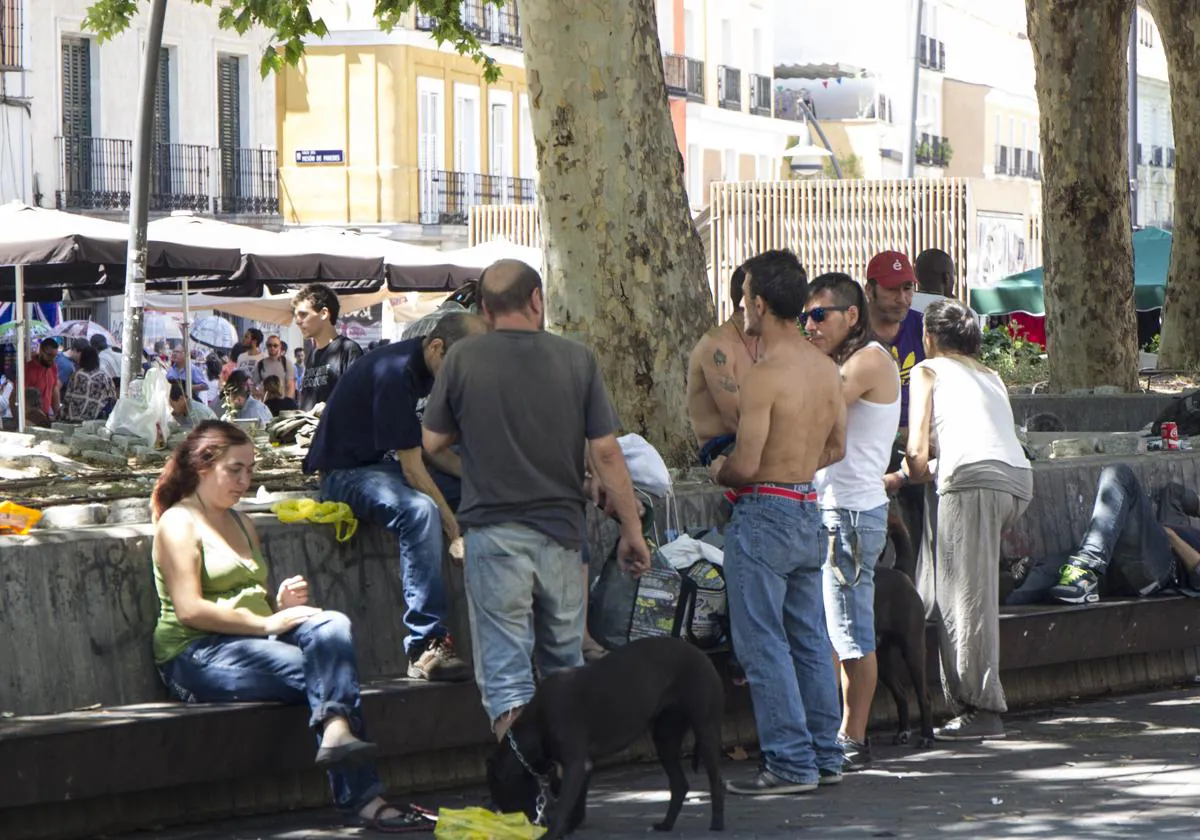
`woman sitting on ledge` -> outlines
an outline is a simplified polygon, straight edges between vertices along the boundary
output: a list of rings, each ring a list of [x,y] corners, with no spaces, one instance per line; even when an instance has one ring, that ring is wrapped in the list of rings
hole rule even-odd
[[[320,741],[315,764],[328,770],[335,802],[340,809],[360,817],[370,829],[386,832],[412,831],[433,825],[411,808],[395,808],[382,798],[383,786],[369,761],[378,749],[364,738],[356,659],[349,620],[342,614],[309,606],[308,584],[300,576],[284,579],[272,604],[267,591],[268,572],[252,522],[232,508],[250,488],[255,455],[251,439],[234,424],[209,419],[199,424],[172,455],[152,491],[152,508],[156,525],[153,549],[155,583],[161,607],[153,638],[154,655],[161,677],[174,695],[188,703],[262,701],[296,704],[307,701],[312,712],[310,722]]]

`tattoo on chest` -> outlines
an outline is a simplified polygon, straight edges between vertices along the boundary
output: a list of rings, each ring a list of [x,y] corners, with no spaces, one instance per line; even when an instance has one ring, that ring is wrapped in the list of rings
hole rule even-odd
[[[720,385],[723,390],[730,393],[737,393],[739,389],[737,382],[733,377],[725,376],[720,379]]]
[[[717,367],[722,367],[726,365],[727,359],[725,354],[722,350],[718,349],[714,352],[713,358],[714,362]]]

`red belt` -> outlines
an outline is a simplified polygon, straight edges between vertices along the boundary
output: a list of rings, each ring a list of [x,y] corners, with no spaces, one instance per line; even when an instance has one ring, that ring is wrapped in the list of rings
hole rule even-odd
[[[742,496],[764,495],[778,497],[800,502],[818,502],[818,495],[815,490],[801,491],[785,486],[778,486],[766,484],[758,485],[749,485],[741,488],[728,490],[723,496],[731,503],[736,503]]]

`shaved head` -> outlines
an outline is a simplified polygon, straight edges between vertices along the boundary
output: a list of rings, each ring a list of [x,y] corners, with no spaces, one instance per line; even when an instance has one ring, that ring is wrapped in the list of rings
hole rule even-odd
[[[480,288],[483,306],[491,317],[521,312],[529,308],[532,294],[542,289],[542,280],[537,270],[522,261],[506,259],[495,262],[484,271],[480,279]]]

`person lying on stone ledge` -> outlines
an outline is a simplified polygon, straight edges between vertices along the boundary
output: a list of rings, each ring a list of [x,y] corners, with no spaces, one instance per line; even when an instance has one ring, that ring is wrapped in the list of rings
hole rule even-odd
[[[266,701],[293,704],[307,702],[311,710],[310,725],[318,738],[316,765],[328,770],[335,805],[371,830],[392,833],[433,826],[412,807],[394,807],[383,798],[384,788],[369,760],[378,752],[375,745],[365,740],[355,651],[347,616],[310,605],[308,585],[301,576],[283,580],[273,601],[267,592],[268,570],[253,523],[233,508],[251,485],[255,452],[251,439],[238,426],[218,420],[201,421],[170,457],[155,486],[151,500],[155,529],[152,553],[155,584],[161,608],[153,635],[154,659],[164,683],[175,697],[189,703]]]
[[[1176,482],[1166,485],[1151,499],[1128,464],[1107,465],[1100,476],[1090,524],[1078,547],[1057,570],[1057,582],[1047,587],[1054,566],[1034,568],[1008,603],[1039,601],[1039,590],[1050,599],[1073,605],[1097,602],[1102,592],[1116,596],[1143,596],[1170,589],[1200,590],[1200,529],[1192,526],[1188,517],[1200,516],[1200,496]]]

